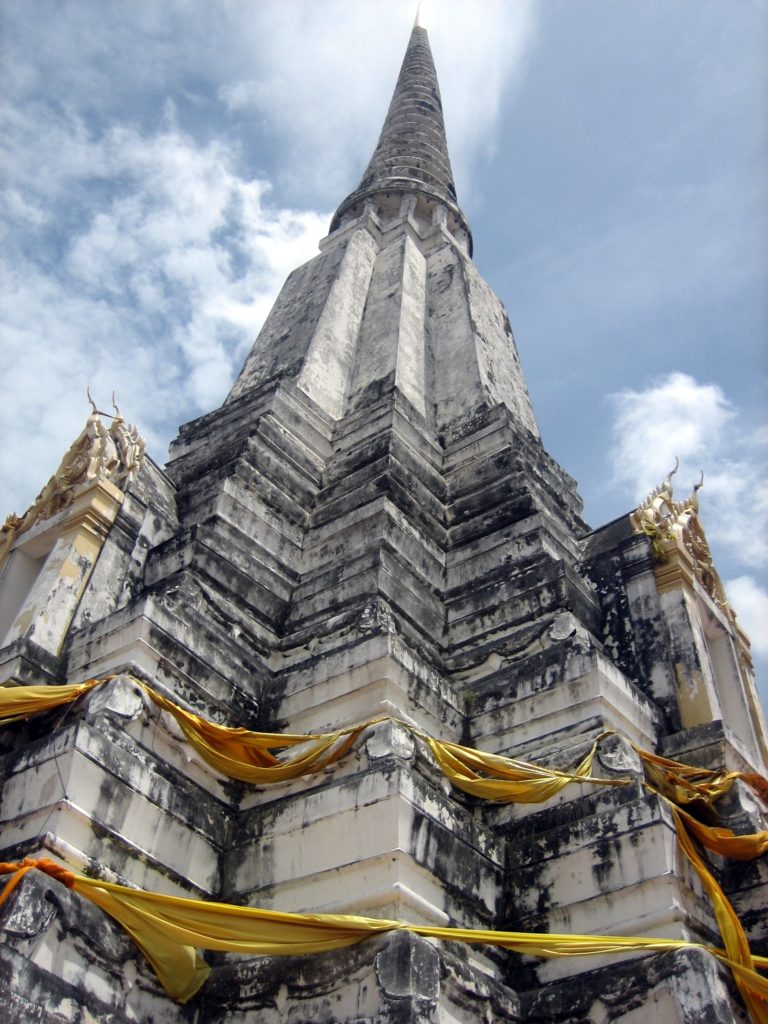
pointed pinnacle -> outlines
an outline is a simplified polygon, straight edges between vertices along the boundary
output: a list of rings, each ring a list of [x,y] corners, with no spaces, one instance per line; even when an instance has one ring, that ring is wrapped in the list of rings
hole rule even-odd
[[[446,138],[438,81],[426,30],[418,24],[418,13],[417,22],[413,29],[386,118],[375,150],[358,188],[345,199],[336,211],[331,224],[331,232],[337,229],[344,214],[362,209],[365,200],[378,195],[417,194],[427,203],[437,203],[446,207],[456,224],[467,232],[471,251],[471,234],[465,217],[458,205]]]

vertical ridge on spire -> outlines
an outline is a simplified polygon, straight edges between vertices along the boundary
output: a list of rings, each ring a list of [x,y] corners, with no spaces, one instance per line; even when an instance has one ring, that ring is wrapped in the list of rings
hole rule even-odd
[[[365,200],[382,193],[415,193],[430,202],[444,204],[454,216],[461,227],[469,233],[468,223],[458,205],[448,149],[438,80],[426,30],[420,25],[418,12],[386,118],[375,150],[358,188],[341,203],[333,218],[331,232],[339,226],[344,215],[361,207]]]

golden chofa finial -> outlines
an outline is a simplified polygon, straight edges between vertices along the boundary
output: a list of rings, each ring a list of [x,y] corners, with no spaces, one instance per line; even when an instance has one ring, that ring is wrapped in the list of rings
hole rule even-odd
[[[111,417],[111,414],[99,409],[90,392],[90,386],[88,385],[86,390],[87,396],[88,401],[92,408],[92,416],[104,416]]]
[[[677,456],[675,458],[675,467],[668,473],[663,482],[659,491],[667,496],[668,500],[671,500],[673,493],[672,477],[676,474],[679,468],[679,460]]]
[[[92,415],[98,415],[99,411],[95,402],[91,395],[90,391],[90,387],[88,384],[86,391],[87,395],[87,399],[92,408]]]
[[[688,505],[697,511],[699,509],[698,492],[704,485],[704,471],[700,469],[700,481],[696,484],[693,487],[691,495],[688,501]]]

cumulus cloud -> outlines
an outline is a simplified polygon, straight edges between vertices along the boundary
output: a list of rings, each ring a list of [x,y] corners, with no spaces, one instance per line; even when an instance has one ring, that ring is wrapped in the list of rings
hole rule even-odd
[[[6,447],[3,462],[7,496],[16,493],[26,505],[55,463],[86,412],[85,387],[90,383],[103,405],[115,387],[125,411],[148,433],[158,459],[180,421],[220,404],[285,274],[314,253],[327,225],[327,215],[268,207],[269,184],[245,176],[238,168],[237,153],[217,140],[203,146],[174,126],[149,133],[120,124],[97,136],[76,120],[64,114],[58,123],[45,125],[55,133],[59,161],[26,177],[30,148],[21,144],[9,169],[16,179],[6,211],[12,260],[5,261],[2,327],[4,342],[4,417],[10,427],[35,422],[36,430],[22,448]],[[28,117],[23,132],[35,135],[35,120]],[[36,230],[36,251],[30,245],[29,221]],[[62,174],[69,178],[69,188],[62,190]]]
[[[660,378],[651,386],[641,391],[627,389],[613,396],[615,442],[612,455],[615,478],[632,488],[634,499],[639,500],[657,484],[674,463],[676,457],[685,463],[707,458],[719,445],[723,430],[735,413],[718,385],[700,384],[688,374],[675,372]]]
[[[700,469],[705,472],[705,488],[701,493],[702,518],[710,541],[727,547],[732,558],[743,564],[762,565],[768,564],[768,475],[765,470],[768,441],[765,431],[747,432],[740,422],[737,409],[717,385],[698,382],[688,374],[677,372],[661,377],[644,390],[625,390],[611,397],[614,409],[612,457],[614,480],[638,502],[661,481],[678,457],[682,467],[676,478],[676,494],[683,497],[697,480]]]
[[[748,574],[725,581],[724,585],[730,602],[737,612],[739,622],[750,637],[753,652],[757,657],[768,658],[768,592],[763,588]]]

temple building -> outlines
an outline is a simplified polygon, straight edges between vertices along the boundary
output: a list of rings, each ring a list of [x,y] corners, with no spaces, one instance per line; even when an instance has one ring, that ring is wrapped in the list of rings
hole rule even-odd
[[[9,516],[0,538],[0,643],[3,869],[10,882],[0,905],[0,1018],[10,1024],[369,1022],[597,1024],[716,1024],[768,1020],[760,970],[767,943],[766,733],[754,684],[749,648],[715,570],[699,514],[698,490],[676,494],[674,470],[640,507],[593,531],[583,520],[575,482],[544,450],[505,309],[472,261],[473,237],[454,188],[437,78],[425,29],[414,28],[378,144],[357,188],[340,203],[316,256],[289,276],[224,404],[181,428],[162,469],[118,409],[93,411],[52,479],[24,516]]]

